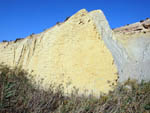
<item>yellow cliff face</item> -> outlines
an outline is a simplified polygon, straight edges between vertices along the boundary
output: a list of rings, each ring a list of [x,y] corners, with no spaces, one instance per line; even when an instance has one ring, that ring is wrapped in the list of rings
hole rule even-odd
[[[12,66],[20,66],[31,73],[33,70],[32,74],[36,75],[35,79],[37,81],[44,77],[42,86],[46,87],[47,89],[49,84],[56,83],[57,85],[62,84],[66,93],[70,93],[74,87],[78,89],[80,94],[84,94],[86,89],[87,94],[92,93],[95,95],[99,95],[100,91],[106,93],[113,88],[109,86],[116,83],[117,75],[117,69],[114,63],[114,60],[111,53],[107,47],[102,39],[102,36],[98,32],[94,23],[94,22],[86,10],[82,10],[77,13],[71,17],[65,22],[55,26],[52,28],[40,34],[31,36],[25,39],[18,42],[9,44],[3,43],[0,44],[0,54],[1,58],[0,61]]]

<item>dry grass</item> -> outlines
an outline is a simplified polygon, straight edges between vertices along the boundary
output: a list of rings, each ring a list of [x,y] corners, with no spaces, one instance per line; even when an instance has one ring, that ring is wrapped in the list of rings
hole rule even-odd
[[[144,81],[140,84],[138,84],[134,81],[128,81],[123,85],[118,84],[115,89],[115,90],[106,95],[101,96],[99,99],[92,96],[87,97],[83,96],[77,96],[77,94],[72,93],[71,97],[64,96],[62,86],[58,87],[56,92],[53,91],[53,86],[50,86],[50,87],[49,91],[40,90],[39,88],[36,88],[32,85],[31,80],[27,79],[25,75],[28,74],[24,71],[16,68],[14,69],[10,69],[10,68],[6,66],[0,65],[0,113],[150,113],[150,82],[145,83]],[[129,86],[129,88],[126,87]]]

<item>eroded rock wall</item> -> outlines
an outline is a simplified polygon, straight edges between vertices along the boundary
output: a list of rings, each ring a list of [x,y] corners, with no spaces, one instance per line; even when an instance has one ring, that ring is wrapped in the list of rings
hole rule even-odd
[[[33,35],[26,38],[22,40],[20,40],[15,43],[14,42],[8,43],[0,43],[0,55],[1,57],[0,62],[4,62],[6,64],[13,66],[20,66],[24,69],[36,76],[36,81],[37,81],[43,78],[43,85],[46,89],[50,84],[55,82],[56,85],[63,84],[66,93],[70,93],[74,87],[78,89],[80,94],[85,93],[85,89],[87,94],[92,93],[95,95],[99,95],[100,92],[106,93],[113,88],[111,86],[113,83],[115,86],[117,79],[117,69],[111,52],[105,43],[104,38],[112,38],[112,32],[102,11],[98,10],[94,11],[88,13],[87,11],[83,9],[71,17],[67,21],[58,24],[52,28],[45,31],[37,35]]]
[[[58,23],[53,27],[39,34],[31,35],[25,39],[19,40],[12,42],[6,42],[0,43],[0,63],[3,63],[13,67],[21,67],[26,70],[31,74],[34,75],[34,80],[37,82],[43,80],[40,84],[43,88],[48,89],[49,85],[55,83],[56,86],[60,84],[64,86],[64,92],[70,94],[74,88],[79,89],[79,94],[90,94],[92,93],[97,96],[101,93],[100,92],[106,93],[112,89],[111,85],[115,85],[118,79],[121,83],[129,78],[133,79],[142,80],[150,80],[150,76],[149,75],[150,71],[149,67],[150,67],[150,20],[148,19],[144,21],[122,27],[117,29],[111,30],[107,21],[102,11],[98,10],[88,12],[84,9],[78,12],[62,23]]]

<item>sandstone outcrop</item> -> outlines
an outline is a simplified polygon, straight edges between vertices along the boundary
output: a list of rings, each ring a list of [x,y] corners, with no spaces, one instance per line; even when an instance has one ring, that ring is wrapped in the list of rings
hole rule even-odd
[[[150,72],[149,68],[150,66],[150,40],[149,19],[143,22],[134,24],[116,29],[113,31],[111,30],[105,17],[101,10],[97,10],[88,12],[84,9],[78,12],[72,16],[62,23],[58,23],[53,27],[39,34],[33,34],[26,38],[21,40],[17,40],[12,42],[6,42],[0,43],[0,63],[4,62],[3,63],[12,67],[21,67],[29,72],[30,74],[35,75],[35,82],[43,79],[43,83],[40,85],[47,89],[49,85],[55,83],[55,85],[63,84],[65,93],[70,93],[75,88],[79,89],[79,94],[87,94],[92,93],[99,96],[100,92],[106,93],[112,89],[111,85],[115,85],[118,79],[122,82],[130,77],[140,80],[150,80],[149,74]]]
[[[32,35],[24,39],[13,42],[5,42],[0,44],[0,55],[1,57],[0,62],[3,62],[8,65],[13,66],[21,67],[36,76],[36,81],[43,79],[43,86],[46,87],[50,84],[54,83],[58,85],[63,84],[66,93],[70,93],[74,87],[78,89],[80,94],[87,92],[87,93],[93,93],[95,96],[101,92],[107,93],[111,89],[113,88],[109,85],[116,84],[117,76],[117,69],[114,63],[114,59],[110,51],[104,41],[105,38],[112,39],[112,30],[110,29],[106,19],[102,11],[98,10],[93,11],[88,13],[87,11],[83,9],[78,12],[63,23],[59,23],[53,27],[41,33],[36,35]]]

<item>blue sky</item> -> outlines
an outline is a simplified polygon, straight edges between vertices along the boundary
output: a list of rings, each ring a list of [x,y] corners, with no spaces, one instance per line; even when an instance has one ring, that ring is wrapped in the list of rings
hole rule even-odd
[[[81,9],[85,8],[89,11],[97,9],[101,9],[104,13],[106,17],[109,22],[111,28],[114,28],[133,23],[144,19],[148,17],[150,18],[150,0],[0,0],[0,41],[5,40],[14,40],[17,38],[24,38],[29,35],[33,33],[39,33],[43,31],[43,30],[51,27],[56,24],[56,22],[60,21],[60,22],[65,20],[65,18],[72,15]]]

